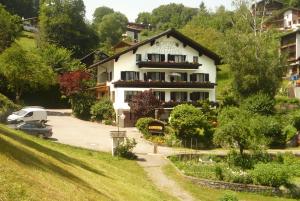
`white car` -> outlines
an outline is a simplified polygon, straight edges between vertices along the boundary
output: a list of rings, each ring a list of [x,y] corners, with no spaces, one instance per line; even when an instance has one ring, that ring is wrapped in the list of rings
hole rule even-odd
[[[47,121],[47,112],[44,108],[34,106],[36,107],[26,107],[8,116],[7,121],[9,123],[28,122],[37,122],[46,123]]]

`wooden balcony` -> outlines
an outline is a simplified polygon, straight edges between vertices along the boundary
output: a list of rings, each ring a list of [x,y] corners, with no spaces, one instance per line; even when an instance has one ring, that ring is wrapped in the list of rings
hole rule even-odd
[[[213,89],[216,85],[215,83],[205,82],[173,82],[153,81],[118,81],[113,83],[115,88],[202,88]]]
[[[198,63],[180,62],[159,62],[145,61],[141,61],[137,63],[137,64],[139,68],[155,68],[172,69],[182,69],[189,70],[187,69],[194,70],[198,69],[198,68],[202,65]]]

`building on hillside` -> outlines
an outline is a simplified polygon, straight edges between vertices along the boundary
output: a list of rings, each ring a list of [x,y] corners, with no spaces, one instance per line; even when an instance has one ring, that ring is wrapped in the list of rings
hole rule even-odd
[[[97,68],[97,84],[96,88],[99,99],[103,95],[108,95],[112,101],[117,114],[124,113],[126,117],[124,122],[120,124],[124,126],[133,126],[136,120],[131,112],[128,104],[133,96],[139,92],[151,89],[165,107],[171,108],[182,102],[194,102],[207,99],[212,102],[216,101],[216,81],[217,66],[221,61],[219,56],[201,45],[173,29],[171,29],[130,47],[89,67],[93,68]]]
[[[99,50],[95,50],[93,51],[82,58],[79,60],[87,66],[93,65],[95,63],[104,59],[108,58],[109,56],[103,52]]]
[[[266,20],[266,21],[264,24],[267,29],[271,28],[275,28],[282,31],[291,30],[298,30],[296,29],[300,28],[300,9],[296,8],[286,8],[277,13],[275,16],[273,16]]]
[[[284,8],[284,3],[278,0],[262,0],[258,2],[257,3],[255,7],[255,4],[252,5],[252,12],[255,13],[256,11],[256,15],[259,17],[266,16],[268,17],[276,15],[278,11],[279,11]],[[256,7],[256,9],[254,8]]]
[[[140,34],[143,30],[150,29],[151,29],[151,26],[150,25],[146,25],[138,23],[129,22],[127,25],[126,36],[132,39],[133,42],[139,42],[141,40],[140,35]]]

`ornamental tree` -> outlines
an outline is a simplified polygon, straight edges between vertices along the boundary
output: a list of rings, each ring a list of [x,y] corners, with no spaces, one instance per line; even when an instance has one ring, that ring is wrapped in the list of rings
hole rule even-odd
[[[151,90],[147,91],[141,92],[134,96],[133,97],[131,101],[129,103],[131,110],[138,118],[145,117],[154,117],[155,113],[155,109],[159,107],[160,103],[160,102],[154,95],[152,91],[153,90]]]
[[[22,49],[19,45],[15,44],[9,48],[4,51],[0,56],[0,74],[7,80],[8,84],[8,88],[15,93],[15,98],[17,102],[19,102],[21,95],[26,91],[32,90],[43,87],[47,87],[55,83],[55,74],[52,69],[43,62],[41,58],[36,52],[32,51],[27,51]]]

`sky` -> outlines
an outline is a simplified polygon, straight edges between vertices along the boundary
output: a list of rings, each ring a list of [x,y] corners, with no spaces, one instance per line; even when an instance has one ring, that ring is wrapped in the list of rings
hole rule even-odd
[[[84,1],[86,8],[86,15],[87,19],[91,21],[93,18],[92,16],[95,9],[101,6],[106,6],[112,8],[116,11],[118,11],[126,15],[129,21],[133,22],[137,17],[139,12],[151,12],[155,8],[159,7],[161,5],[172,3],[181,3],[189,7],[199,7],[201,1],[205,2],[206,7],[212,10],[221,5],[224,5],[227,9],[231,9],[231,4],[232,0],[85,0]]]

